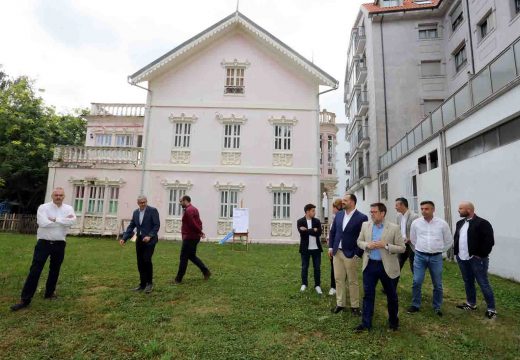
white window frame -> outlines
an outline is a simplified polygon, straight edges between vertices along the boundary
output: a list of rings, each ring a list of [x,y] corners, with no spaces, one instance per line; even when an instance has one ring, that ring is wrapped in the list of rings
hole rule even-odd
[[[132,147],[134,144],[134,135],[132,134],[116,134],[115,137],[115,146],[120,147]]]
[[[193,131],[193,125],[197,119],[196,115],[188,116],[184,113],[182,113],[178,116],[170,115],[169,120],[173,125],[172,150],[181,149],[189,149],[191,146],[191,139]]]
[[[430,23],[426,24],[419,24],[418,27],[418,39],[421,40],[426,40],[439,39],[440,37],[438,24],[436,23]]]
[[[115,215],[118,213],[119,193],[120,189],[119,186],[109,186],[107,187],[108,193],[108,205],[107,214],[111,215]]]
[[[279,151],[291,151],[292,136],[293,130],[293,126],[289,124],[274,124],[274,150]]]
[[[219,195],[219,219],[232,219],[233,215],[233,210],[238,207],[238,200],[239,190],[230,188],[228,189],[221,189]]]
[[[290,220],[291,198],[291,191],[278,190],[273,192],[273,220]]]
[[[100,134],[96,134],[95,137],[95,146],[112,146],[112,134],[108,134],[102,133]]]
[[[167,189],[168,191],[168,217],[180,218],[182,215],[182,207],[180,203],[180,199],[186,194],[188,188],[176,188],[172,187]]]
[[[73,187],[73,206],[75,213],[82,213],[84,208],[85,186],[84,184],[74,184]]]
[[[93,185],[88,187],[88,191],[87,214],[104,214],[104,208],[106,189],[106,185]]]
[[[223,146],[225,150],[240,150],[241,123],[224,123],[224,144]]]

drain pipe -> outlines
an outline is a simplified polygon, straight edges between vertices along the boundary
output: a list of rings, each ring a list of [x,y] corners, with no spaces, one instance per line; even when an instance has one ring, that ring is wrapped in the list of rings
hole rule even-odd
[[[384,46],[383,27],[384,15],[381,15],[380,32],[381,43],[382,59],[383,82],[384,109],[385,131],[386,151],[390,150],[389,149],[389,145],[388,122],[387,101],[386,80],[385,57]]]
[[[444,214],[445,220],[448,224],[450,229],[452,229],[451,199],[449,176],[448,161],[446,143],[446,135],[445,130],[441,130],[439,133],[440,149],[439,154],[440,152],[441,169],[444,206]],[[448,250],[448,258],[453,259],[453,247]]]
[[[145,190],[146,168],[146,164],[148,149],[148,142],[150,123],[149,125],[151,113],[151,103],[152,91],[149,89],[132,82],[129,76],[127,80],[130,85],[135,86],[144,90],[148,92],[146,105],[145,108],[145,116],[143,125],[145,132],[143,142],[143,150],[142,167],[141,178],[140,195],[144,195]]]
[[[319,96],[332,91],[337,90],[339,86],[338,83],[335,83],[334,87],[324,91],[318,92],[316,96],[317,100],[317,111],[316,116],[318,125],[317,130],[317,141],[319,142],[321,130],[320,132],[320,118],[319,120],[320,112],[320,105]],[[322,203],[321,182],[321,173],[320,164],[321,154],[319,150],[319,145],[316,150],[317,154],[317,158],[318,180],[317,184],[318,190],[318,195],[317,204],[320,206],[318,207],[321,211],[322,207]],[[321,218],[324,222],[324,213],[321,214]],[[326,205],[329,206],[329,204]]]
[[[472,71],[472,75],[475,75],[475,64],[474,57],[473,42],[471,25],[471,21],[469,8],[469,4],[468,0],[466,0],[466,9],[468,20],[468,28],[470,47],[471,61]]]

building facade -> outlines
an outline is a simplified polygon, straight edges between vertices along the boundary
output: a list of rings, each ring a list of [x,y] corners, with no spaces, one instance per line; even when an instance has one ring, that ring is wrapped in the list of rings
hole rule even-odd
[[[129,115],[124,111],[131,106],[115,106],[103,113],[103,105],[89,120],[86,148],[57,148],[55,159],[50,165],[48,190],[61,185],[76,208],[79,221],[77,231],[83,233],[112,234],[119,232],[121,220],[129,217],[139,194],[146,194],[151,205],[158,208],[162,222],[160,238],[180,240],[181,211],[179,200],[185,194],[190,195],[194,205],[199,208],[205,231],[209,239],[219,239],[232,230],[232,214],[235,207],[249,207],[251,241],[293,242],[298,238],[294,223],[307,203],[317,203],[320,199],[321,181],[319,143],[320,133],[319,87],[337,88],[337,81],[268,32],[237,11],[128,77],[131,84],[142,86],[146,84],[147,102]],[[117,122],[125,127],[117,133],[111,127]]]
[[[518,4],[516,0],[493,1],[481,0],[435,0],[427,1],[399,0],[380,0],[362,5],[351,33],[346,72],[344,98],[349,125],[346,132],[351,145],[350,160],[352,171],[349,190],[355,192],[361,200],[360,205],[366,207],[374,199],[378,199],[380,195],[378,172],[379,168],[378,158],[451,95],[516,39],[520,31],[520,21],[517,21]]]
[[[453,229],[458,218],[457,206],[462,201],[473,201],[477,214],[491,221],[495,232],[495,246],[490,258],[490,272],[520,281],[520,274],[514,254],[520,251],[519,228],[515,219],[516,204],[520,199],[517,182],[518,171],[514,165],[518,159],[520,141],[520,108],[517,101],[520,89],[520,3],[514,0],[494,1],[477,0],[416,2],[404,1],[391,3],[382,0],[362,7],[358,21],[369,21],[371,30],[366,31],[368,109],[367,113],[375,115],[374,122],[368,121],[369,146],[363,151],[375,152],[377,156],[370,166],[365,179],[354,178],[351,190],[366,197],[361,206],[366,208],[370,202],[381,201],[389,204],[389,218],[394,218],[396,214],[391,205],[398,196],[408,197],[412,210],[418,210],[418,202],[431,199],[436,205],[436,215],[446,219]],[[377,63],[377,58],[370,62],[370,48],[381,48],[381,33],[385,44],[379,56],[380,81],[386,80],[386,99],[384,85],[372,81],[370,64]],[[377,18],[380,38],[370,39]],[[403,118],[395,116],[399,108],[396,102],[401,106]],[[407,35],[408,50],[400,44]],[[396,65],[388,67],[401,61],[402,65],[400,71]],[[408,55],[397,57],[396,50]],[[409,61],[415,59],[415,68]],[[374,47],[373,41],[380,42]]]

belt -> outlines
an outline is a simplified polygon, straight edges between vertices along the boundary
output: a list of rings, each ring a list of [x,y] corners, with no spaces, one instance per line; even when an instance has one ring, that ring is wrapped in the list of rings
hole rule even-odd
[[[423,252],[416,250],[416,252],[417,252],[424,255],[431,256],[441,255],[442,253],[443,252],[439,252],[431,253]]]
[[[39,239],[40,241],[44,241],[49,244],[53,245],[59,243],[65,243],[65,241],[61,240],[53,240]]]

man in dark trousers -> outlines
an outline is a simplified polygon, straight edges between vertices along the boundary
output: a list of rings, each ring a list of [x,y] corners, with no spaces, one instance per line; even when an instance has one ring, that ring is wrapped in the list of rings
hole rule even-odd
[[[132,290],[137,291],[143,291],[149,294],[153,289],[153,269],[152,258],[155,247],[158,241],[158,233],[160,226],[159,214],[157,209],[147,205],[147,198],[144,196],[138,196],[137,203],[139,208],[134,211],[131,221],[122,237],[120,241],[121,246],[124,246],[127,240],[133,237],[135,228],[136,232],[136,245],[137,263],[140,276],[140,282],[139,286]]]
[[[322,248],[320,238],[322,231],[321,226],[321,222],[315,218],[315,210],[316,206],[312,204],[307,204],[304,208],[305,216],[297,220],[297,227],[300,234],[300,244],[299,251],[301,255],[302,266],[301,273],[302,284],[300,291],[306,291],[308,284],[308,275],[309,261],[312,256],[314,275],[314,283],[316,292],[320,295],[322,294],[321,285],[321,274],[320,270],[321,264],[321,258]]]
[[[63,203],[65,196],[63,187],[56,187],[51,194],[52,201],[44,204],[40,205],[37,211],[37,221],[38,225],[37,234],[37,242],[34,251],[32,263],[29,274],[24,285],[21,295],[21,301],[11,306],[11,311],[16,311],[28,307],[37,289],[38,282],[47,259],[50,257],[49,271],[44,298],[52,300],[56,298],[55,290],[60,271],[61,265],[64,259],[66,243],[66,236],[69,229],[76,221],[76,216],[73,208],[69,205]]]
[[[333,314],[344,310],[346,306],[346,285],[348,282],[348,290],[350,297],[350,301],[351,313],[357,316],[362,315],[359,306],[359,294],[358,271],[359,260],[363,253],[357,244],[357,240],[361,231],[362,223],[368,221],[368,217],[356,209],[357,197],[353,194],[346,194],[343,198],[343,209],[336,214],[330,231],[328,256],[333,259],[334,270],[336,281],[336,307],[332,309]]]
[[[488,275],[489,255],[494,245],[494,236],[493,229],[490,223],[486,220],[477,216],[473,204],[469,202],[462,202],[459,206],[458,210],[459,214],[463,219],[457,222],[454,238],[454,252],[461,272],[465,287],[466,297],[466,302],[456,306],[464,310],[477,310],[476,296],[475,279],[479,285],[487,305],[487,310],[484,315],[490,319],[496,318],[496,314],[495,301],[493,291],[488,279]]]
[[[206,237],[202,230],[202,222],[201,222],[198,210],[191,203],[191,198],[186,195],[181,198],[180,203],[184,210],[181,229],[182,239],[182,246],[180,256],[180,261],[177,275],[174,280],[174,284],[180,284],[186,272],[189,259],[202,271],[205,280],[208,280],[211,275],[211,273],[205,265],[196,255],[197,246],[200,241],[200,239]]]

